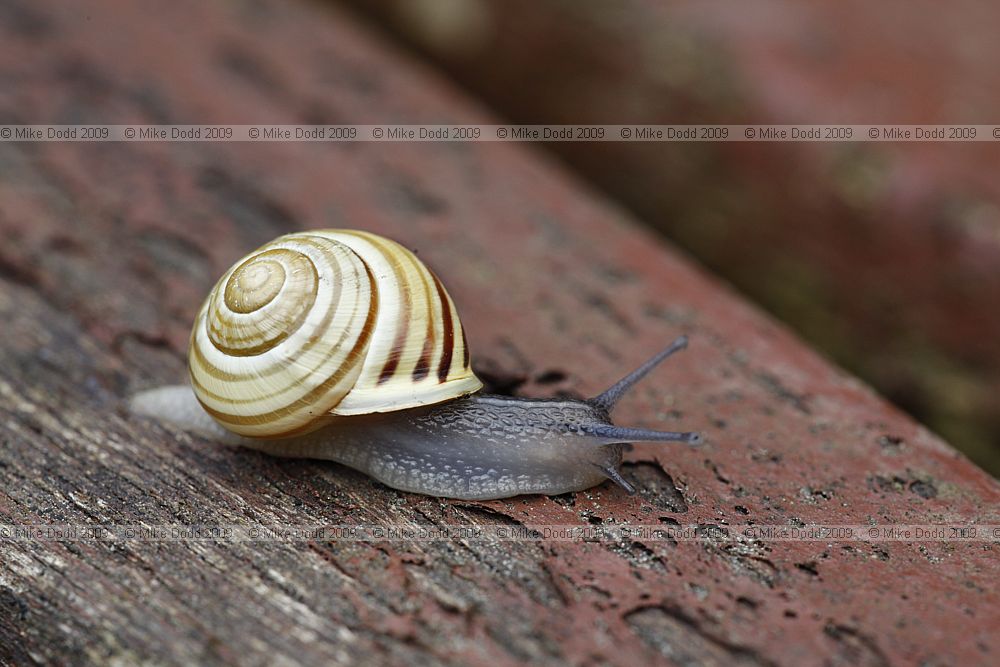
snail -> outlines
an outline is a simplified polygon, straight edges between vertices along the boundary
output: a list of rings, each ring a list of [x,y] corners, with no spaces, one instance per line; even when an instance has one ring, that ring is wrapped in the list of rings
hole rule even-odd
[[[700,442],[697,433],[657,431],[613,425],[608,415],[620,398],[663,360],[687,345],[683,336],[601,394],[591,399],[536,399],[482,394],[483,384],[472,371],[468,346],[454,303],[436,276],[411,252],[398,243],[368,232],[330,229],[289,234],[273,240],[236,263],[214,286],[195,320],[188,353],[189,384],[142,391],[131,399],[131,410],[220,443],[239,445],[278,456],[332,460],[359,470],[392,488],[436,496],[466,499],[493,499],[532,493],[553,495],[587,489],[610,478],[631,494],[635,490],[619,472],[623,450],[634,441]]]

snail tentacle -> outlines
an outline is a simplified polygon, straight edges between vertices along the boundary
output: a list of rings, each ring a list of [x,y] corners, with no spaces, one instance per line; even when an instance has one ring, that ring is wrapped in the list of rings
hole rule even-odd
[[[701,434],[694,432],[661,431],[641,428],[624,427],[608,423],[599,423],[586,426],[582,429],[584,434],[593,437],[598,445],[635,442],[681,442],[693,445],[701,444]]]
[[[618,469],[613,466],[594,464],[608,479],[612,481],[624,490],[629,495],[634,495],[636,491],[635,487],[623,477]]]
[[[592,437],[597,445],[638,442],[681,442],[693,445],[700,444],[702,440],[700,434],[693,432],[662,431],[640,428],[618,426],[611,423],[609,419],[603,419],[594,423],[578,426],[572,425],[567,428],[577,428],[585,435]],[[687,336],[683,335],[674,340],[664,349],[636,368],[599,395],[586,401],[598,411],[606,415],[610,413],[620,399],[640,381],[664,361],[675,353],[686,348],[688,341]]]
[[[603,392],[597,396],[590,399],[590,403],[606,411],[610,412],[620,399],[634,386],[660,364],[675,353],[686,348],[688,341],[686,334],[675,339],[668,347],[658,353]]]

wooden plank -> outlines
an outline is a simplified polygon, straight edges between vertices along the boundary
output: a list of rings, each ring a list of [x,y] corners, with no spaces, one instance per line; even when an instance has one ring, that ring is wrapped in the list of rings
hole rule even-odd
[[[999,521],[997,483],[635,224],[532,148],[499,144],[0,144],[0,523],[24,525],[372,524],[416,526],[449,525],[787,524]],[[996,557],[981,544],[627,540],[619,541],[59,541],[1,539],[0,544],[0,657],[11,663],[326,664],[385,662],[400,664],[646,664],[659,661],[750,664],[984,662],[996,651]],[[477,365],[494,385],[526,395],[593,394],[681,331],[691,334],[692,348],[646,382],[616,415],[621,423],[699,429],[707,436],[701,450],[642,444],[631,453],[624,473],[641,491],[631,498],[609,484],[580,494],[474,503],[397,493],[341,466],[224,449],[127,416],[122,405],[131,391],[182,379],[188,326],[207,288],[235,258],[283,231],[321,226],[353,226],[381,232],[412,246],[437,270],[461,309]],[[334,10],[304,3],[90,3],[85,12],[64,2],[3,4],[0,47],[0,119],[21,123],[151,122],[486,122],[490,117],[433,74]]]

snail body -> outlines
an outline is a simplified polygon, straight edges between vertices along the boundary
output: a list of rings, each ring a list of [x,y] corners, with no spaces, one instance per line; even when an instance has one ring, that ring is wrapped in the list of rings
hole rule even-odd
[[[586,489],[609,479],[633,492],[619,472],[625,443],[640,441],[698,442],[698,435],[614,426],[608,414],[622,395],[660,362],[687,344],[684,336],[597,397],[590,399],[528,399],[484,394],[471,366],[465,336],[453,302],[435,275],[404,247],[373,234],[348,230],[322,230],[282,236],[239,261],[216,284],[195,321],[189,353],[190,384],[143,391],[132,399],[131,409],[214,441],[256,449],[277,456],[331,460],[355,468],[393,488],[442,497],[490,499],[529,493],[556,494]]]

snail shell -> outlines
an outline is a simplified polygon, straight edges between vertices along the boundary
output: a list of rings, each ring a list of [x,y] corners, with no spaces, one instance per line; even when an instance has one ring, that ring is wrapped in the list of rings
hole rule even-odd
[[[227,430],[249,437],[274,438],[293,436],[318,429],[336,416],[387,412],[443,402],[478,391],[483,385],[471,370],[465,334],[453,302],[439,280],[412,252],[395,242],[368,232],[330,229],[288,234],[268,243],[236,263],[215,285],[194,322],[189,353],[189,373],[194,392],[203,409]]]

